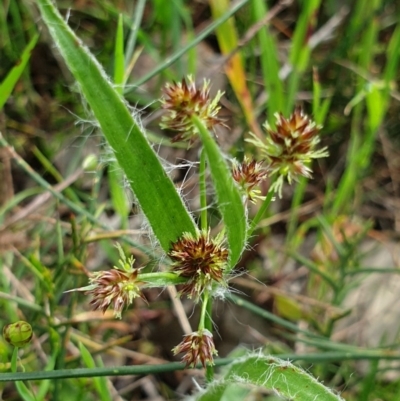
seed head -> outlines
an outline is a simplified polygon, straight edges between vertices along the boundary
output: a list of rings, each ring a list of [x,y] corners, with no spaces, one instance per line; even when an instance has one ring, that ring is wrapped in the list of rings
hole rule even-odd
[[[185,353],[181,360],[186,363],[186,367],[195,367],[200,362],[205,369],[207,364],[210,366],[214,365],[213,355],[219,355],[215,348],[212,334],[207,329],[203,329],[184,336],[183,341],[172,350],[174,354]]]
[[[266,169],[262,166],[262,162],[258,162],[254,159],[250,160],[246,156],[241,164],[235,160],[234,161],[232,169],[232,175],[234,179],[239,185],[243,192],[250,201],[254,203],[256,202],[256,199],[264,199],[264,197],[260,195],[261,191],[255,188],[257,186],[264,180],[266,179],[268,174]]]
[[[134,298],[140,297],[144,300],[144,297],[140,290],[137,278],[138,274],[138,268],[130,272],[125,272],[117,268],[111,270],[92,273],[89,277],[90,284],[86,289],[85,294],[92,297],[90,304],[94,310],[100,309],[104,312],[111,306],[113,307],[115,318],[121,318],[121,314],[124,309],[132,303]]]
[[[276,183],[274,189],[281,193],[283,182],[283,178],[286,177],[290,185],[293,180],[297,180],[301,175],[310,178],[312,171],[308,165],[312,159],[326,157],[328,154],[326,147],[319,150],[315,150],[316,145],[321,141],[318,134],[321,127],[315,124],[300,108],[296,108],[294,112],[287,120],[281,113],[276,113],[276,129],[272,129],[267,123],[264,126],[267,132],[267,137],[265,143],[263,142],[253,134],[247,141],[259,147],[269,163],[268,167],[270,175],[279,174],[280,176]]]
[[[104,312],[112,305],[115,318],[121,318],[121,314],[124,309],[131,304],[135,298],[140,297],[146,301],[140,289],[140,285],[144,284],[138,280],[138,275],[140,268],[133,268],[134,261],[133,255],[127,258],[121,246],[117,242],[116,246],[120,255],[119,263],[120,267],[115,266],[111,270],[89,273],[89,285],[84,287],[67,291],[67,292],[76,291],[84,291],[85,295],[89,295],[93,298],[90,303],[94,310],[100,309]]]
[[[221,236],[211,240],[209,231],[201,231],[196,238],[191,233],[184,233],[179,240],[172,244],[170,252],[168,254],[173,262],[172,270],[181,276],[189,279],[183,286],[180,294],[187,294],[188,298],[193,298],[197,301],[204,290],[211,290],[213,281],[224,285],[223,273],[225,269],[228,257],[228,250],[222,246],[223,241],[223,237]]]
[[[188,141],[190,145],[195,141],[198,131],[192,122],[191,117],[195,115],[202,120],[205,125],[209,130],[213,130],[216,125],[225,125],[223,121],[217,117],[220,107],[218,103],[223,94],[219,90],[214,99],[210,99],[209,93],[210,91],[210,81],[204,80],[202,89],[197,89],[196,85],[191,76],[188,76],[187,82],[185,79],[178,83],[167,84],[164,89],[164,93],[165,97],[161,100],[162,106],[168,112],[162,118],[160,125],[162,129],[169,129],[179,132],[172,140],[173,142],[182,141]]]

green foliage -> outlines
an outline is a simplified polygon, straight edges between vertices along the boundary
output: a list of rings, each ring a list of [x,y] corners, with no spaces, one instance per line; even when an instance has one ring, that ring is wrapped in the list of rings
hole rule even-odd
[[[201,121],[197,118],[193,121],[198,128],[202,140],[209,164],[218,199],[218,204],[225,224],[230,251],[230,270],[234,268],[242,253],[246,242],[246,216],[244,207],[240,195],[239,191],[225,162],[218,147],[208,131],[203,125]]]
[[[20,400],[110,400],[127,383],[119,397],[138,399],[149,389],[137,377],[150,376],[154,391],[166,399],[174,399],[183,363],[165,361],[174,346],[155,337],[159,334],[178,345],[182,335],[201,327],[220,335],[216,348],[221,350],[214,366],[207,366],[204,383],[194,400],[341,400],[339,394],[348,401],[396,400],[399,394],[397,335],[391,327],[367,346],[347,343],[337,324],[347,316],[358,318],[347,302],[353,298],[361,299],[366,308],[378,293],[359,294],[364,280],[396,282],[399,269],[395,262],[377,266],[369,263],[366,245],[395,247],[389,239],[397,232],[398,164],[398,92],[400,45],[399,5],[392,0],[356,0],[350,5],[332,0],[287,2],[248,0],[194,4],[180,0],[73,2],[67,5],[49,0],[3,2],[0,6],[0,293],[1,326],[23,319],[32,324],[34,341],[18,352],[0,340],[0,381],[5,394]],[[260,189],[266,200],[251,204],[241,195],[229,169],[231,157],[259,156],[261,150],[245,141],[250,130],[263,141],[265,133],[258,128],[266,121],[274,127],[276,111],[288,116],[299,104],[322,128],[322,146],[329,145],[330,158],[308,165],[313,171],[313,181],[303,177],[291,187],[285,185],[279,200],[267,180]],[[205,74],[213,89],[224,90],[221,115],[230,131],[214,131],[194,116],[198,137],[191,150],[160,133],[157,127],[160,89],[167,82],[178,82],[191,73],[198,85]],[[198,297],[198,304],[181,303],[172,288],[187,285],[189,278],[177,274],[168,256],[172,244],[188,231],[195,238],[201,228],[230,251],[220,288],[215,282]],[[112,321],[112,313],[88,312],[89,300],[84,291],[97,289],[99,294],[112,288],[110,308],[134,287],[139,293],[119,322]],[[262,352],[235,351],[229,358],[223,358],[225,349],[249,339],[262,348]],[[371,324],[378,329],[386,311],[362,319],[366,333]],[[233,313],[236,322],[226,330],[222,300]],[[175,159],[189,160],[182,170],[169,174],[165,165],[176,164]],[[105,287],[87,286],[89,274],[98,274],[106,283]],[[109,275],[119,259],[128,279]],[[113,156],[93,134],[93,125],[102,131]],[[134,203],[130,205],[124,183],[133,189]],[[38,22],[52,37],[36,35]],[[220,344],[237,331],[236,343]],[[89,169],[84,160],[88,153],[92,161]],[[143,229],[142,210],[148,225]],[[361,371],[357,361],[365,361]],[[165,327],[161,321],[171,319]]]
[[[2,109],[5,103],[11,94],[14,87],[24,71],[25,68],[30,59],[31,53],[36,44],[40,35],[36,34],[32,38],[22,53],[19,61],[7,75],[5,79],[1,82],[0,87],[0,110]]]
[[[88,102],[121,167],[124,171],[135,195],[159,242],[165,250],[185,232],[195,232],[194,224],[175,188],[163,169],[159,160],[147,140],[138,123],[132,116],[122,98],[109,82],[102,68],[68,26],[50,1],[39,0],[38,4],[41,10],[42,16],[71,71],[79,83],[83,94]],[[175,210],[174,214],[166,213],[165,210]]]
[[[240,386],[246,387],[255,386],[262,387],[273,392],[288,400],[299,401],[307,401],[311,399],[318,399],[322,401],[338,401],[343,400],[340,396],[336,395],[301,369],[288,362],[270,356],[255,355],[244,357],[226,368],[227,372],[222,379],[210,387],[195,399],[199,401],[218,401],[228,399],[232,399],[236,400],[238,395],[243,395],[243,391]]]

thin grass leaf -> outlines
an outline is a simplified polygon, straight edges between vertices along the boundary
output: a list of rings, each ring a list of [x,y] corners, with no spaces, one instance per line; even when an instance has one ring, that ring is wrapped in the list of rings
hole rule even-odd
[[[258,135],[262,135],[256,120],[250,92],[247,86],[247,79],[241,54],[238,52],[233,55],[225,66],[225,70],[230,83],[238,101],[242,108],[247,123],[253,132]],[[220,24],[216,29],[216,33],[218,41],[222,54],[227,55],[236,49],[238,45],[238,41],[234,18],[233,17]],[[229,12],[229,0],[209,0],[212,13],[214,19],[220,18],[225,14]]]
[[[367,166],[369,162],[369,155],[373,148],[377,130],[373,129],[369,125],[365,124],[363,115],[364,103],[360,101],[354,108],[351,127],[351,139],[347,156],[347,165],[343,176],[339,184],[330,215],[334,218],[339,213],[344,209],[348,208],[354,193],[354,189],[358,187],[357,182]],[[377,46],[378,33],[379,29],[375,16],[381,4],[381,0],[374,0],[369,7],[365,7],[365,1],[360,1],[356,8],[358,11],[357,18],[363,18],[362,24],[364,28],[363,34],[357,47],[360,49],[375,49]],[[357,64],[361,71],[369,71],[374,59],[374,51],[360,51],[358,54]],[[367,83],[364,77],[359,76],[357,80],[356,93],[361,94],[365,92]],[[354,34],[355,27],[351,24],[350,28]]]
[[[49,390],[52,383],[50,380],[43,380],[40,384],[38,390],[36,394],[36,401],[42,401],[46,400],[46,396]],[[57,358],[57,353],[53,351],[53,353],[50,357],[44,370],[45,371],[50,371],[54,370]]]
[[[332,97],[330,96],[326,98],[321,101],[322,88],[319,77],[318,70],[314,67],[313,76],[313,91],[312,112],[314,121],[319,125],[323,126],[325,121],[332,101]]]
[[[111,401],[112,399],[111,395],[108,388],[106,378],[102,377],[93,377],[93,381],[97,391],[102,401]],[[97,367],[95,362],[91,354],[87,348],[80,342],[79,347],[81,353],[82,359],[86,367],[93,369]]]
[[[124,79],[125,60],[124,55],[124,44],[123,21],[123,17],[120,13],[118,20],[117,31],[115,43],[114,56],[114,83],[117,88],[116,90],[120,93],[124,92],[122,87]]]
[[[125,66],[128,73],[128,68],[131,63],[135,50],[137,37],[144,11],[146,0],[137,0],[139,1],[135,4],[134,13],[131,26],[125,53]],[[129,75],[125,75],[124,82],[125,83]]]
[[[303,8],[299,17],[293,37],[289,60],[292,67],[293,68],[289,78],[285,112],[288,116],[292,110],[295,103],[299,87],[301,77],[308,65],[311,53],[311,49],[308,43],[310,35],[316,24],[316,20],[317,12],[321,2],[321,0],[310,0],[302,3]]]
[[[257,37],[259,48],[261,52],[260,57],[263,79],[266,88],[268,93],[267,107],[268,111],[268,121],[273,127],[275,119],[274,114],[283,111],[285,102],[283,83],[279,76],[279,72],[280,68],[279,63],[279,56],[274,38],[266,25],[265,29],[262,29],[258,32]],[[262,0],[256,0],[252,2],[252,11],[253,23],[257,23],[267,12],[266,2]]]
[[[99,219],[99,216],[104,208],[104,204],[97,205],[92,213],[68,199],[60,192],[53,187],[37,173],[35,171],[30,165],[26,163],[24,159],[20,157],[5,139],[0,132],[0,147],[6,148],[8,152],[20,168],[32,178],[37,183],[54,197],[69,207],[72,211],[78,215],[83,216],[89,221],[95,225],[109,231],[113,231],[113,229]],[[130,237],[124,236],[123,241],[140,250],[145,254],[152,258],[155,258],[155,253],[149,248],[140,244],[140,243],[133,241]],[[98,180],[96,193],[98,193],[100,180]]]
[[[224,14],[219,18],[211,23],[207,27],[197,34],[193,40],[187,44],[182,47],[182,48],[159,64],[158,63],[157,67],[141,78],[133,83],[133,87],[137,87],[146,82],[156,75],[160,72],[164,70],[171,65],[189,50],[198,44],[221,24],[225,22],[228,19],[242,7],[250,1],[248,0],[240,0],[231,6],[230,10]],[[127,93],[131,90],[127,89],[125,93]]]
[[[83,94],[97,119],[104,134],[114,152],[118,162],[125,173],[139,204],[162,248],[168,252],[171,243],[176,241],[185,232],[195,234],[196,228],[193,220],[186,209],[172,182],[164,170],[154,151],[150,146],[139,124],[132,116],[122,98],[112,86],[102,68],[96,60],[68,26],[50,0],[37,0],[41,15],[66,63],[80,86]]]
[[[15,85],[21,76],[30,58],[32,50],[33,50],[37,42],[39,35],[35,34],[24,50],[18,63],[13,67],[4,80],[0,85],[0,110],[2,109],[5,103],[11,94]]]
[[[245,209],[238,189],[234,182],[232,175],[216,143],[207,129],[198,117],[193,116],[193,121],[197,128],[200,134],[206,154],[217,196],[218,206],[220,211],[226,228],[228,243],[230,251],[230,269],[233,269],[242,254],[246,241],[246,234],[247,226]]]
[[[28,388],[22,381],[18,381],[17,383],[16,381],[16,387],[19,394],[24,401],[35,401],[35,399],[31,392]],[[17,373],[18,357],[18,347],[14,347],[11,362],[11,369],[12,373]]]
[[[112,160],[108,169],[108,180],[112,204],[114,209],[122,218],[122,225],[126,226],[128,214],[129,216],[130,207],[124,187],[124,175],[117,161]],[[114,58],[114,83],[116,86],[116,91],[122,95],[123,91],[125,70],[124,47],[123,18],[121,13],[118,18],[117,32],[115,41]]]

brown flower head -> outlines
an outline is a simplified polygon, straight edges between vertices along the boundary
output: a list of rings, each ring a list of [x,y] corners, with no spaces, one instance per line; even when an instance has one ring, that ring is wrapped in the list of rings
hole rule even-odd
[[[132,303],[134,298],[140,297],[146,301],[140,289],[141,282],[138,279],[139,268],[133,268],[134,260],[132,256],[127,258],[119,244],[115,244],[120,254],[120,258],[119,262],[121,267],[114,266],[112,270],[89,273],[89,285],[81,288],[71,290],[66,292],[75,291],[84,291],[85,295],[89,295],[93,298],[90,303],[95,311],[99,309],[105,312],[111,306],[114,311],[114,316],[121,319],[121,314],[124,309]]]
[[[264,126],[267,132],[266,142],[263,142],[253,134],[247,141],[252,143],[258,147],[269,162],[269,167],[270,175],[279,174],[280,176],[276,183],[274,189],[281,193],[281,189],[283,184],[283,178],[286,177],[290,185],[293,180],[298,180],[299,176],[304,176],[310,178],[312,170],[307,166],[312,159],[329,156],[325,148],[315,150],[316,145],[321,141],[318,134],[321,127],[315,124],[300,108],[296,108],[294,112],[287,120],[281,113],[276,113],[276,129],[271,128],[267,123]]]
[[[173,262],[172,269],[181,276],[189,280],[183,285],[182,294],[187,294],[189,298],[193,298],[197,301],[205,289],[211,290],[213,282],[224,284],[223,274],[225,269],[228,257],[228,250],[222,246],[223,238],[221,235],[214,239],[210,239],[210,235],[209,231],[201,231],[196,238],[191,233],[184,233],[179,240],[172,244],[171,249],[168,255]]]
[[[92,273],[89,278],[90,285],[86,289],[85,294],[92,296],[91,304],[94,310],[100,309],[104,313],[111,305],[113,309],[115,317],[120,318],[123,309],[132,304],[134,298],[141,297],[144,299],[144,297],[140,290],[137,278],[138,273],[138,269],[133,270],[130,272],[125,272],[117,268],[111,269],[113,270]]]
[[[205,369],[207,364],[211,366],[214,364],[213,359],[213,355],[219,354],[215,348],[212,334],[207,329],[203,329],[185,336],[183,340],[180,344],[173,348],[174,355],[181,353],[185,353],[181,360],[186,363],[186,367],[195,367],[200,362]]]
[[[210,85],[209,81],[205,80],[201,89],[197,89],[196,85],[191,76],[188,76],[187,82],[185,79],[178,83],[167,84],[164,89],[165,96],[162,100],[162,106],[168,113],[163,116],[160,125],[162,129],[168,129],[180,132],[172,139],[173,142],[182,141],[188,141],[190,145],[195,141],[198,131],[192,122],[192,116],[195,115],[200,118],[208,129],[213,130],[216,125],[225,125],[221,119],[217,117],[220,107],[218,103],[223,94],[219,90],[214,99],[210,99],[209,93],[210,91]]]
[[[249,200],[255,203],[256,199],[264,199],[264,197],[260,195],[261,191],[255,188],[257,186],[264,180],[267,178],[267,173],[266,169],[262,166],[262,162],[258,162],[254,159],[250,160],[246,156],[241,164],[235,160],[234,161],[232,169],[232,175],[234,179],[239,185],[243,192]]]

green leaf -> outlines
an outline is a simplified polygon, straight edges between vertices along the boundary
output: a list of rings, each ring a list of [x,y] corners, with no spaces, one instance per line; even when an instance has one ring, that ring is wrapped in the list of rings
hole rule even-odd
[[[220,211],[226,228],[228,243],[230,251],[230,269],[233,269],[240,257],[246,244],[246,237],[247,225],[245,209],[238,189],[232,177],[232,175],[222,155],[221,151],[207,129],[198,117],[193,116],[193,121],[197,128],[200,134],[207,157],[212,177],[217,195],[218,206]]]
[[[19,394],[24,401],[35,401],[35,399],[32,394],[30,390],[28,388],[22,381],[18,381],[17,383],[16,381],[16,387]],[[11,370],[13,373],[17,373],[18,357],[18,347],[14,347],[14,348],[11,361]]]
[[[123,98],[112,86],[102,67],[74,33],[68,26],[50,0],[37,0],[42,17],[68,67],[80,85],[83,94],[97,119],[104,134],[114,152],[119,164],[124,171],[139,204],[161,246],[165,251],[169,250],[171,242],[175,242],[185,232],[196,233],[196,226],[184,205],[172,182],[163,168],[157,156],[149,144],[137,121],[133,118]]]
[[[236,387],[240,383],[243,387],[258,386],[293,401],[308,401],[312,400],[325,401],[338,401],[343,400],[340,396],[335,394],[309,374],[289,362],[270,356],[256,355],[252,355],[241,359],[233,363],[225,375],[224,379],[209,387],[204,393],[200,393],[196,399],[199,401],[209,401],[207,400],[219,401],[225,399],[224,395],[232,385]]]
[[[0,110],[2,109],[5,103],[11,94],[14,87],[18,80],[22,74],[31,56],[31,52],[35,46],[37,42],[39,36],[37,33],[30,41],[24,50],[18,63],[13,67],[4,80],[0,85]]]
[[[124,70],[125,66],[124,51],[124,45],[123,22],[123,17],[121,13],[119,16],[115,43],[114,58],[114,83],[118,86],[116,90],[120,93],[123,93],[123,87],[122,87],[124,79],[124,74],[125,74]]]
[[[233,383],[222,383],[224,384],[212,386],[212,391],[207,391],[203,394],[199,400],[204,401],[242,401],[247,399],[246,396],[250,393],[250,389],[244,387]]]
[[[111,401],[112,398],[108,389],[107,382],[105,377],[94,377],[93,380],[96,389],[102,401]],[[79,343],[79,346],[83,362],[89,368],[96,368],[96,364],[91,354],[87,348],[81,343]]]
[[[121,216],[124,223],[128,216],[130,209],[130,205],[123,185],[124,177],[121,169],[119,165],[116,161],[111,161],[108,170],[108,181],[112,203],[113,207],[117,213]]]
[[[274,126],[275,122],[275,118],[274,114],[277,112],[282,112],[284,109],[285,99],[283,82],[279,76],[280,65],[279,62],[279,56],[275,39],[270,31],[268,24],[264,29],[258,30],[257,39],[261,53],[260,55],[260,59],[263,78],[268,95],[267,105],[268,113],[268,121],[270,125]],[[254,24],[258,23],[267,13],[267,6],[265,1],[261,0],[254,0],[251,4],[252,18]]]

